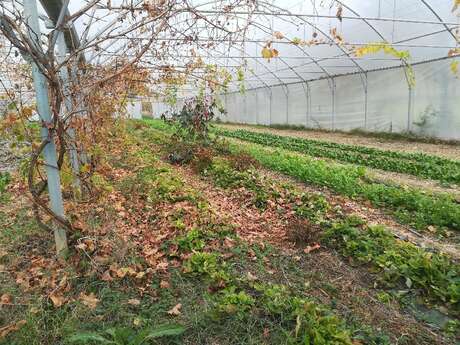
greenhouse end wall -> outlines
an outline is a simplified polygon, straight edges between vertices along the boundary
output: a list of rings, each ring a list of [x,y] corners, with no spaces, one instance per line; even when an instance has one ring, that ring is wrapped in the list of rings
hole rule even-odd
[[[460,90],[458,78],[452,73],[450,66],[452,58],[413,65],[417,84],[410,90],[402,67],[342,76],[293,84],[248,90],[243,94],[238,92],[225,94],[221,98],[227,113],[221,114],[220,119],[225,122],[269,125],[282,124],[304,126],[310,128],[334,130],[343,130],[362,129],[373,132],[392,132],[399,133],[410,132],[443,139],[453,139],[460,140]],[[153,107],[154,117],[159,117],[168,107],[163,103],[154,103]]]

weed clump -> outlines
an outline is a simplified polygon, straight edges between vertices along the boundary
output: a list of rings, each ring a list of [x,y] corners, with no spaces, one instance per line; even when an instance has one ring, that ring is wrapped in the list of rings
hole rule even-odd
[[[228,157],[228,161],[231,167],[236,170],[240,172],[246,171],[252,169],[258,168],[260,165],[257,160],[253,158],[250,154],[243,152],[238,152],[240,153],[235,153],[231,155]]]
[[[211,167],[213,160],[214,155],[213,151],[209,148],[204,147],[200,147],[195,151],[194,156],[191,162],[192,169],[193,169],[195,173],[205,173]]]
[[[8,173],[1,173],[0,171],[0,193],[1,193],[5,192],[7,185],[10,183],[11,179],[10,174]]]
[[[288,226],[287,236],[289,241],[294,243],[299,246],[319,242],[321,235],[322,230],[320,225],[312,223],[306,219],[302,219],[297,217],[293,220],[292,220]]]

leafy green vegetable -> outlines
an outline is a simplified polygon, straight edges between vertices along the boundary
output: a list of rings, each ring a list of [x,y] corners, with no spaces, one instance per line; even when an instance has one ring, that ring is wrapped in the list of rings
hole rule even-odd
[[[221,135],[267,146],[277,147],[306,154],[312,156],[328,158],[343,162],[351,163],[374,168],[408,174],[425,178],[438,180],[444,182],[460,184],[460,162],[421,153],[405,153],[360,146],[341,144],[315,140],[248,131],[240,129],[235,131],[219,129],[217,133]]]
[[[365,226],[361,230],[350,220],[336,224],[325,232],[324,239],[328,244],[337,247],[344,256],[351,256],[364,263],[370,263],[381,271],[383,281],[390,286],[403,283],[409,289],[413,288],[420,289],[429,299],[449,304],[456,313],[460,312],[460,266],[454,263],[445,255],[428,252],[410,243],[398,240],[389,232],[380,226]]]

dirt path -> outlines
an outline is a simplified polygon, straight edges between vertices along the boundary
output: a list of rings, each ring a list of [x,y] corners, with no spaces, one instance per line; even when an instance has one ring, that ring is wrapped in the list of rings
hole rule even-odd
[[[271,128],[266,128],[247,125],[238,125],[226,124],[221,126],[228,129],[244,129],[257,132],[270,133],[283,136],[289,136],[310,139],[333,142],[341,144],[357,145],[386,150],[407,152],[414,153],[418,153],[422,152],[427,154],[439,156],[456,160],[460,160],[460,146],[443,144],[418,143],[416,142],[387,140],[389,139],[372,138],[343,133],[325,132],[310,130],[283,130]]]
[[[200,191],[209,202],[216,215],[234,225],[240,237],[250,242],[257,242],[268,241],[282,249],[283,255],[311,278],[311,287],[307,294],[314,296],[324,303],[336,302],[337,309],[343,316],[353,314],[364,322],[384,331],[392,336],[394,340],[406,337],[419,344],[448,344],[441,336],[435,333],[426,325],[417,321],[413,316],[401,310],[398,303],[383,303],[378,300],[377,295],[378,291],[373,288],[372,284],[374,280],[367,270],[350,266],[338,255],[331,251],[322,249],[308,255],[301,255],[287,239],[288,222],[286,217],[270,207],[262,212],[250,204],[242,202],[247,199],[244,189],[225,191],[215,187],[208,181],[199,177],[186,167],[176,167],[178,175],[192,188]],[[283,265],[280,272],[274,270],[272,274],[277,275],[283,280]],[[329,293],[324,290],[333,285],[334,293]],[[289,285],[294,283],[289,281],[283,282]],[[258,275],[260,271],[253,274]],[[304,284],[308,282],[298,282]]]
[[[371,178],[377,182],[386,183],[396,184],[402,186],[406,186],[411,187],[415,189],[422,189],[431,193],[447,193],[453,195],[456,200],[460,203],[460,185],[444,186],[437,182],[438,181],[424,179],[411,175],[368,168],[367,167],[368,174]]]

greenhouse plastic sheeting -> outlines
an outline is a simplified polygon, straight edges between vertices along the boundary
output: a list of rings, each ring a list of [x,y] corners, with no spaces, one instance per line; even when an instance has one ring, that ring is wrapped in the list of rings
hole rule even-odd
[[[227,93],[220,95],[227,111],[219,116],[224,121],[239,123],[271,125],[276,124],[300,125],[313,128],[341,130],[364,129],[369,131],[412,132],[444,139],[460,139],[459,79],[452,62],[458,61],[458,57],[453,57],[460,49],[457,32],[460,25],[460,9],[455,10],[454,0],[367,0],[316,1],[276,0],[258,8],[242,42],[213,41],[213,51],[198,48],[197,53],[205,62],[228,71],[233,77],[227,86]],[[402,65],[411,65],[415,73],[416,85],[410,89]],[[184,97],[195,97],[199,88],[193,78],[190,85],[184,88]],[[389,48],[378,52],[368,49],[366,53],[356,49],[368,46],[375,48],[377,43]],[[277,56],[269,59],[261,55],[264,48],[276,49]],[[241,84],[240,71],[244,74],[245,93],[240,93]],[[403,62],[398,54],[403,52],[407,54]]]
[[[411,90],[408,86],[403,68],[397,68],[367,72],[363,74],[356,74],[268,88],[259,88],[240,93],[230,93],[220,97],[227,113],[219,116],[222,121],[227,122],[268,125],[279,124],[299,125],[311,128],[340,130],[363,129],[370,131],[379,131],[403,133],[407,131],[447,139],[460,139],[460,118],[458,110],[460,106],[460,87],[457,79],[450,70],[450,60],[445,60],[413,65],[417,84]],[[167,104],[160,102],[153,102],[153,117],[160,117],[162,113],[172,109]],[[178,102],[176,108],[180,108],[183,103]]]
[[[271,125],[276,124],[302,125],[311,128],[349,130],[358,128],[370,131],[403,132],[409,131],[446,139],[460,139],[460,117],[458,111],[460,104],[458,79],[450,71],[450,59],[420,64],[413,66],[417,83],[410,91],[403,68],[397,68],[367,72],[364,74],[356,74],[268,88],[260,88],[240,93],[228,94],[223,98],[227,113],[220,118],[228,122]],[[255,94],[258,102],[253,101]]]

